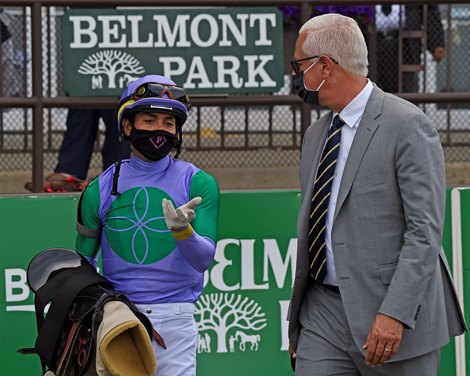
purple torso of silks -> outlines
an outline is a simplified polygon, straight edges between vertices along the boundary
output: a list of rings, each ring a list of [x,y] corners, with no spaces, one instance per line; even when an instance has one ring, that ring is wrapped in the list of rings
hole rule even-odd
[[[166,227],[161,202],[163,197],[171,199],[177,208],[190,200],[191,179],[200,170],[189,163],[168,157],[156,162],[146,162],[132,156],[130,160],[123,161],[119,177],[118,196],[111,196],[114,167],[110,168],[99,177],[100,195],[100,208],[99,213],[103,228],[101,241],[103,264],[103,273],[114,285],[117,290],[126,294],[136,303],[196,302],[202,292],[204,273],[195,269],[184,256],[188,251],[187,247],[191,247],[190,251],[198,252],[198,248],[207,247],[207,242],[214,243],[211,239],[194,234],[188,240],[176,241]],[[201,257],[211,257],[202,251]],[[209,264],[212,260],[204,260]]]

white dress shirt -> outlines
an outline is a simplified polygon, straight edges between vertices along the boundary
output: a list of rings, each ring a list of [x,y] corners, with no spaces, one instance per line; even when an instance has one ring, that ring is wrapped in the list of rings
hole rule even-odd
[[[340,184],[348,156],[358,127],[367,103],[373,89],[373,85],[369,79],[368,82],[361,92],[339,113],[340,118],[345,122],[341,131],[341,141],[339,153],[332,185],[326,220],[326,226],[325,237],[326,242],[327,274],[323,282],[324,284],[333,285],[337,285],[337,281],[334,262],[331,238],[331,233],[333,224],[333,220]],[[337,113],[333,113],[333,120]]]
[[[391,13],[387,15],[382,12],[382,5],[375,5],[376,29],[377,32],[387,32],[397,30],[400,28],[400,8],[402,8],[401,21],[402,26],[406,25],[405,24],[405,17],[404,6],[398,5],[391,5]]]

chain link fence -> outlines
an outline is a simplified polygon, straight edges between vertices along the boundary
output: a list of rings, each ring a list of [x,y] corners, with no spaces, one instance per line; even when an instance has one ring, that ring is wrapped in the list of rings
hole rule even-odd
[[[470,88],[469,60],[470,48],[470,4],[430,4],[424,12],[422,5],[416,6],[412,12],[399,5],[392,6],[386,19],[379,22],[382,5],[338,7],[334,10],[329,7],[311,7],[312,15],[330,10],[356,17],[364,32],[370,47],[371,79],[391,92],[435,93],[444,92],[468,92]],[[299,162],[302,129],[300,106],[290,105],[254,106],[195,106],[184,128],[184,148],[182,157],[205,169],[218,168],[246,168],[297,167]],[[3,96],[31,97],[32,93],[31,7],[6,7],[0,15],[2,22],[7,28],[7,36],[2,28]],[[0,170],[5,171],[30,171],[33,164],[33,110],[26,108],[2,108],[0,116]],[[467,162],[470,156],[470,144],[469,103],[427,103],[420,105],[441,134],[447,162]],[[60,18],[65,8],[44,6],[42,17],[42,71],[43,95],[47,97],[65,96],[62,84],[62,66]],[[67,108],[43,108],[44,174],[51,173],[57,162],[57,155],[66,127]],[[284,31],[285,59],[284,86],[276,95],[291,95],[289,60],[292,54],[299,23],[300,10],[295,5],[291,7],[280,7],[284,16]],[[90,169],[101,170],[101,149],[104,137],[104,124],[101,122]],[[320,109],[311,111],[312,120],[326,112]],[[444,48],[443,56],[435,54],[438,47]],[[407,31],[419,34],[406,35]]]

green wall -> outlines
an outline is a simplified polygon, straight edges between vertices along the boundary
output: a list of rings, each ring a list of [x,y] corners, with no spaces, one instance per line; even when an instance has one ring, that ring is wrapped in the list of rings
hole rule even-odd
[[[200,344],[198,359],[198,374],[207,376],[223,374],[229,376],[234,375],[258,376],[263,368],[262,374],[279,375],[291,375],[287,347],[287,323],[285,319],[292,285],[296,245],[296,219],[300,198],[297,191],[252,191],[248,192],[222,192],[219,237],[216,255],[216,260],[206,276],[205,291],[197,306],[196,317],[199,324]],[[27,266],[32,257],[43,249],[54,247],[64,247],[73,248],[75,232],[75,212],[78,200],[78,195],[40,195],[36,196],[0,196],[0,225],[2,237],[0,259],[0,298],[2,306],[0,311],[0,362],[3,374],[31,375],[40,373],[40,364],[37,356],[16,354],[16,349],[23,347],[33,347],[36,334],[33,298],[25,283]],[[456,374],[455,357],[455,347],[453,341],[443,349],[440,376],[452,376]],[[452,268],[451,210],[449,204],[446,210],[446,224],[443,235],[443,244]],[[467,228],[470,221],[470,203],[470,191],[462,191],[462,228]],[[202,309],[209,310],[219,317],[217,322],[203,322],[199,313]],[[469,257],[464,254],[464,268],[465,282],[469,277]],[[470,249],[469,234],[463,231],[463,249]],[[231,316],[226,312],[237,311],[236,316]],[[216,305],[226,307],[219,310],[214,309]]]

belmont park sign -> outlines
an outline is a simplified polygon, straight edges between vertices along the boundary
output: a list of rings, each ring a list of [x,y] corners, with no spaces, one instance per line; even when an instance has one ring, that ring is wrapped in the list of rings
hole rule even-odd
[[[271,93],[279,90],[283,84],[283,40],[281,15],[277,8],[265,7],[250,8],[210,8],[172,9],[168,8],[122,9],[72,9],[65,12],[62,19],[64,86],[66,92],[73,96],[118,96],[128,83],[143,75],[158,74],[167,76],[193,93],[205,94],[224,93]]]

